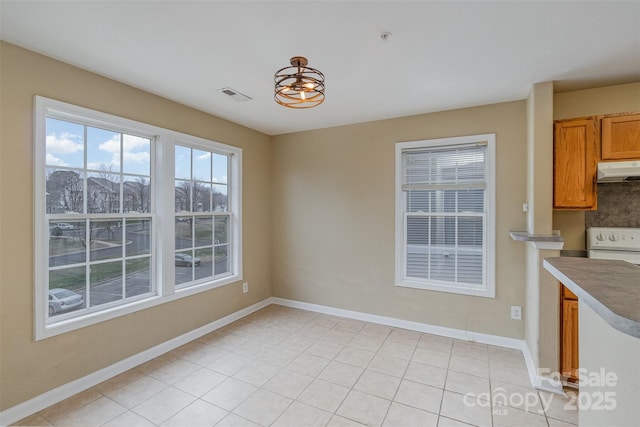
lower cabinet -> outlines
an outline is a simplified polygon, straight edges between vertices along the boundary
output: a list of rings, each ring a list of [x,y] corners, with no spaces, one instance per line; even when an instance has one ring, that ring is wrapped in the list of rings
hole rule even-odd
[[[561,374],[566,377],[571,381],[578,381],[579,357],[578,330],[578,302],[577,297],[562,285],[561,310],[561,358]]]

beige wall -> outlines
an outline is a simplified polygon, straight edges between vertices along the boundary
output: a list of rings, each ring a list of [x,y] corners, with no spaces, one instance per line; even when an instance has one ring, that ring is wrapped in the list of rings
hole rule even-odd
[[[635,112],[640,111],[640,82],[577,91],[557,93],[554,96],[554,120],[624,112]],[[553,222],[553,229],[560,230],[565,240],[565,249],[578,250],[585,250],[585,216],[584,211],[554,211]]]
[[[525,306],[525,245],[509,239],[509,231],[526,229],[526,217],[521,208],[526,199],[526,126],[525,101],[520,101],[277,136],[273,138],[273,183],[277,190],[273,202],[273,276],[274,296],[465,330],[524,339],[523,321],[510,320],[510,305]],[[394,171],[396,142],[484,133],[497,133],[497,229],[496,298],[492,299],[397,287],[394,280],[395,206]]]
[[[90,373],[271,296],[270,224],[271,182],[270,140],[268,136],[167,100],[2,42],[0,54],[1,89],[0,178],[0,246],[2,265],[0,271],[0,346],[2,350],[0,365],[0,409],[6,409],[56,387]],[[32,117],[34,95],[41,95],[120,116],[237,146],[243,148],[243,214],[244,280],[251,282],[250,293],[243,296],[240,282],[34,343],[33,296],[34,292],[33,255],[33,180]]]

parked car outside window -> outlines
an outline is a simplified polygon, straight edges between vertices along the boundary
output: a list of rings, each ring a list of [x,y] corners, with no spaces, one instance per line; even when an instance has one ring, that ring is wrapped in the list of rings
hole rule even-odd
[[[191,267],[192,265],[199,266],[201,262],[200,258],[191,256],[186,254],[175,254],[175,265],[178,266],[184,266]]]
[[[69,311],[79,308],[84,304],[84,300],[83,296],[71,290],[60,288],[49,289],[49,316],[59,313]]]

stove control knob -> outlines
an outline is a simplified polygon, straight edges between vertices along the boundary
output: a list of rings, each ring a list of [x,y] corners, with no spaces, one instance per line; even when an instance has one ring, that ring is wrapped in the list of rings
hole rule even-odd
[[[596,238],[598,241],[602,241],[605,240],[605,236],[601,233],[597,235]]]
[[[612,234],[609,236],[609,240],[613,242],[618,241],[619,239],[618,235]]]

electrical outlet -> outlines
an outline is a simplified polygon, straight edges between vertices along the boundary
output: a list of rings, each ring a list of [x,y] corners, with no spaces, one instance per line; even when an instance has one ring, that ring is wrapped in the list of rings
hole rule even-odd
[[[528,204],[527,203],[523,203],[522,207],[522,211],[525,213],[528,212],[529,208]]]
[[[522,310],[521,306],[511,306],[511,319],[516,320],[521,320],[522,318]]]
[[[243,293],[248,293],[249,288],[249,284],[248,282],[244,282],[242,286]]]

